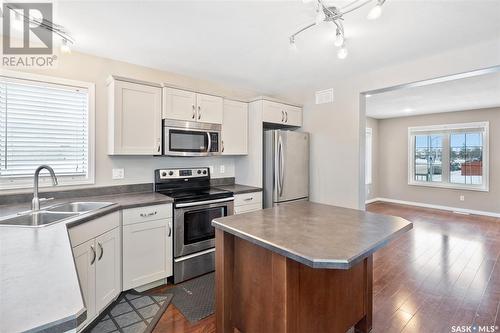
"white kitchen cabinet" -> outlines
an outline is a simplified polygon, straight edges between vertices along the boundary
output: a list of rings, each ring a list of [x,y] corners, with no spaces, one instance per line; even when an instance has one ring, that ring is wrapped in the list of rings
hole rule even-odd
[[[165,119],[171,119],[189,121],[196,121],[196,93],[189,91],[165,87],[163,90],[163,110],[162,117]]]
[[[69,229],[70,240],[73,247],[73,253],[77,272],[87,312],[87,320],[79,326],[78,330],[82,329],[110,304],[114,300],[117,298],[121,291],[121,253],[120,212],[115,212],[77,226]]]
[[[250,192],[252,193],[234,194],[234,213],[235,215],[249,212],[253,211],[262,210],[262,192]]]
[[[216,96],[167,87],[163,87],[163,101],[164,99],[162,118],[167,119],[190,121],[194,121],[204,123],[222,124],[223,116],[223,98]]]
[[[172,213],[172,204],[163,204],[123,210],[123,290],[135,288],[169,277],[173,274]]]
[[[222,131],[222,155],[244,155],[248,154],[248,103],[229,100],[224,100]]]
[[[263,109],[263,122],[291,126],[302,126],[302,109],[298,107],[293,106],[272,101],[264,100],[262,105]]]
[[[105,308],[109,304],[121,293],[121,264],[121,237],[119,228],[115,228],[102,235],[98,236],[95,240],[96,246],[96,253],[97,257],[96,262],[96,308],[100,310]]]
[[[161,154],[161,136],[162,90],[160,85],[146,83],[138,81],[127,81],[123,78],[113,77],[108,81],[108,154],[113,155],[157,155]]]
[[[123,226],[123,289],[126,290],[142,286],[155,281],[171,276],[173,273],[172,236],[172,218],[156,220],[127,225]]]
[[[196,94],[197,108],[197,121],[200,122],[207,123],[222,124],[223,116],[223,98],[216,96],[201,94]]]
[[[302,109],[298,107],[287,105],[285,109],[285,122],[287,125],[294,126],[302,126]]]
[[[80,286],[86,309],[86,320],[76,329],[79,331],[95,318],[97,314],[95,303],[96,291],[95,266],[96,254],[94,244],[94,239],[92,239],[73,248],[73,254],[78,275]]]

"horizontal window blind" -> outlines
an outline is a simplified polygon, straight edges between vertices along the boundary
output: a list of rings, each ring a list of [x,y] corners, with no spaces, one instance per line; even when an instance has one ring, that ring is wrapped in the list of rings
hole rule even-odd
[[[68,176],[87,177],[88,171],[89,132],[88,127],[89,122],[88,89],[41,82],[0,77],[0,179],[32,176],[37,167],[42,164],[50,165],[58,176]]]

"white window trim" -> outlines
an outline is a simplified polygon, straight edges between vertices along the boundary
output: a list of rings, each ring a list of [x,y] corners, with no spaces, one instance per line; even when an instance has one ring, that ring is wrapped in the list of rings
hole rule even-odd
[[[373,129],[369,127],[366,128],[365,141],[369,134],[371,138],[371,147],[365,147],[365,161],[366,159],[366,154],[369,148],[370,150],[370,161],[369,165],[370,173],[370,177],[367,177],[368,164],[366,160],[365,163],[365,169],[366,167],[365,174],[365,185],[371,185],[373,182]]]
[[[95,184],[95,83],[62,78],[31,73],[8,70],[0,70],[0,77],[27,80],[44,83],[63,85],[79,88],[84,88],[88,90],[88,149],[88,174],[87,179],[83,180],[63,181],[58,186],[58,188],[62,188],[83,185]],[[16,182],[15,180],[9,183],[0,184],[0,190],[20,189],[31,188],[33,186],[32,182],[28,182],[26,177],[22,177]],[[52,186],[50,181],[43,181],[41,176],[40,181],[40,187]],[[64,177],[65,180],[71,178],[71,176]],[[32,180],[32,177],[28,179]]]
[[[477,122],[453,124],[411,127],[408,128],[408,185],[441,188],[487,192],[489,192],[489,121],[484,122]],[[445,182],[437,183],[417,181],[414,178],[415,167],[414,162],[415,155],[414,153],[415,135],[421,133],[423,134],[435,131],[447,131],[469,129],[476,129],[479,128],[484,128],[483,137],[483,185],[463,185],[450,183],[448,178]],[[443,158],[442,170],[444,170],[444,165],[449,166],[449,152],[446,153],[446,159]],[[443,144],[443,152],[450,149],[448,142],[449,135]]]

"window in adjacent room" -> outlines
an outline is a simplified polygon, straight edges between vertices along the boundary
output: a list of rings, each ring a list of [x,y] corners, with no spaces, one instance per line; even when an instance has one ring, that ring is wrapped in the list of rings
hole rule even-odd
[[[61,185],[89,184],[94,182],[93,139],[94,85],[87,83],[29,74],[13,73],[12,76],[0,76],[0,188],[7,189],[12,188],[31,187],[35,170],[39,165],[46,164],[53,168]],[[49,174],[42,170],[40,183],[49,183],[45,176]]]
[[[418,127],[409,127],[409,184],[453,188],[488,191],[488,140],[489,122],[478,122],[478,123],[456,124]]]
[[[372,128],[366,128],[366,142],[365,151],[366,155],[365,160],[365,184],[367,185],[372,184],[372,162],[373,156],[372,158],[373,142],[373,132]]]

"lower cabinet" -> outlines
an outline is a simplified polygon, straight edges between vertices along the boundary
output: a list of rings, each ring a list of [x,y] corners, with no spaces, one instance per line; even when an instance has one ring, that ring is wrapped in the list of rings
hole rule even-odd
[[[172,218],[165,218],[160,220],[147,221],[123,226],[123,290],[132,289],[173,275],[172,260]]]
[[[240,214],[263,209],[262,208],[262,192],[251,192],[253,193],[236,194],[234,202],[234,214]]]
[[[78,330],[82,329],[91,321],[121,293],[121,237],[119,225],[119,213],[113,213],[73,228],[69,229],[70,238],[73,246],[73,253],[81,289],[87,311],[87,320],[79,326]],[[103,230],[103,227],[112,228],[109,230]]]

